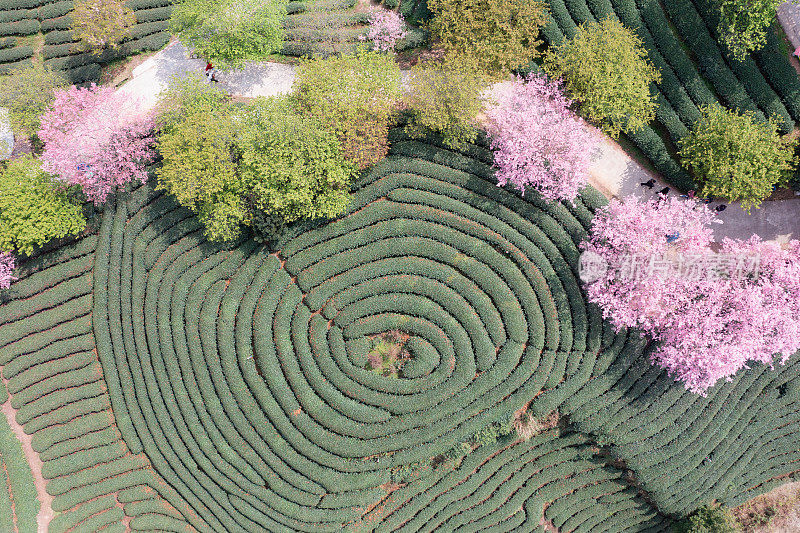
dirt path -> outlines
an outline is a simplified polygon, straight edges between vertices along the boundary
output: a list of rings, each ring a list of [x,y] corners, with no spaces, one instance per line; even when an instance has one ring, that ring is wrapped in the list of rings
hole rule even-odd
[[[53,497],[46,492],[46,482],[42,475],[42,462],[37,452],[33,450],[31,443],[32,438],[24,432],[23,427],[17,423],[16,418],[17,410],[12,407],[10,395],[9,398],[2,406],[2,410],[5,415],[9,425],[22,446],[23,451],[32,472],[38,499],[40,503],[40,508],[37,515],[38,533],[46,533],[50,522],[54,515],[52,504]],[[7,386],[8,382],[5,378],[2,378],[3,384]]]

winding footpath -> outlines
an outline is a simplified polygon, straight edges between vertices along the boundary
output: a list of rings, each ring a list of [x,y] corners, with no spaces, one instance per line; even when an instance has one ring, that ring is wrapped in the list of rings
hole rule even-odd
[[[758,209],[754,209],[748,214],[734,201],[718,217],[723,223],[714,225],[715,240],[721,241],[725,237],[746,239],[756,233],[766,240],[800,238],[800,197],[785,200],[767,201]],[[654,191],[668,186],[660,177],[652,173],[627,154],[617,143],[603,134],[601,145],[594,158],[594,162],[590,170],[590,183],[608,197],[619,197],[632,194],[642,197],[652,196]],[[171,77],[183,75],[187,72],[201,72],[205,63],[203,59],[191,58],[188,50],[178,40],[173,42],[132,70],[131,79],[122,85],[119,90],[143,99],[148,110],[156,105],[159,93],[167,84]],[[295,76],[295,66],[286,64],[269,62],[251,62],[245,69],[220,77],[219,87],[234,96],[248,97],[273,96],[290,92]],[[656,179],[657,185],[652,190],[638,185],[651,179]],[[800,29],[800,11],[798,11],[798,24]],[[501,91],[504,84],[499,84]]]

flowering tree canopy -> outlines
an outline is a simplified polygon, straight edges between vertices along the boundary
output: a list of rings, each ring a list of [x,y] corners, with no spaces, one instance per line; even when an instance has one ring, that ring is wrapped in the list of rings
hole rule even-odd
[[[6,289],[10,287],[11,282],[15,280],[16,278],[12,276],[13,271],[16,265],[15,256],[9,252],[0,252],[0,289]]]
[[[756,236],[746,241],[726,239],[717,254],[710,249],[714,213],[704,205],[693,201],[673,198],[642,202],[630,196],[620,201],[615,200],[596,214],[588,241],[583,244],[584,249],[602,258],[608,268],[585,283],[589,300],[597,304],[616,327],[637,327],[661,342],[651,356],[653,362],[684,383],[687,389],[703,395],[719,378],[729,378],[753,360],[772,365],[774,354],[781,354],[781,362],[800,348],[800,241],[792,241],[784,248],[773,242],[763,242]],[[667,235],[679,236],[668,243]]]
[[[388,11],[382,10],[377,12],[372,13],[369,18],[370,26],[366,35],[358,36],[362,40],[367,40],[372,41],[376,50],[385,52],[394,51],[397,41],[403,39],[407,34],[402,16],[393,11]]]
[[[89,88],[72,87],[58,92],[51,108],[42,118],[42,126],[38,135],[45,145],[41,159],[43,169],[69,184],[80,185],[88,198],[98,204],[103,202],[117,187],[135,179],[144,182],[147,178],[146,165],[155,158],[152,117],[141,110],[140,102],[110,88],[103,88],[93,85]]]
[[[496,176],[500,186],[509,183],[523,192],[529,187],[536,189],[545,198],[551,200],[573,200],[587,183],[591,155],[600,140],[585,124],[582,120],[569,110],[572,101],[562,94],[559,81],[550,81],[544,75],[531,74],[525,79],[517,77],[509,91],[498,96],[497,103],[489,106],[486,114],[488,119],[487,129],[491,136],[491,143],[497,168]]]

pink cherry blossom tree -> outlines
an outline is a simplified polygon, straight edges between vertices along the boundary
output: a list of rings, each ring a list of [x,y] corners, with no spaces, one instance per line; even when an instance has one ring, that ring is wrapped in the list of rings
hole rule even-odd
[[[725,239],[717,253],[710,249],[712,234],[709,226],[715,214],[703,204],[677,198],[641,202],[632,196],[619,201],[615,200],[597,213],[584,249],[603,258],[608,267],[599,277],[584,284],[589,300],[597,304],[616,327],[638,328],[660,342],[651,360],[695,393],[703,394],[721,378],[730,378],[751,360],[771,365],[777,353],[781,362],[800,349],[800,241],[791,241],[784,248],[773,242],[763,242],[756,236],[746,241]]]
[[[80,185],[88,198],[98,204],[103,203],[109,194],[120,186],[133,180],[147,181],[146,165],[155,159],[152,114],[143,111],[142,102],[122,92],[92,84],[90,88],[71,88],[57,92],[55,101],[49,111],[42,116],[39,137],[43,141],[42,168],[69,184]]]
[[[572,102],[562,93],[560,80],[551,81],[544,75],[534,73],[525,78],[517,77],[510,89],[497,95],[497,103],[490,104],[487,110],[487,130],[491,137],[491,147],[494,151],[494,155],[498,185],[502,186],[509,183],[522,192],[531,187],[548,200],[573,200],[587,183],[591,156],[599,141],[597,134],[569,109]]]
[[[369,18],[370,26],[366,35],[359,36],[360,40],[367,40],[372,41],[376,50],[385,52],[394,51],[397,41],[403,39],[407,34],[403,17],[394,11],[382,10],[371,14]]]
[[[12,275],[16,264],[15,256],[9,252],[0,252],[0,289],[6,289],[10,287],[12,281],[17,279]]]

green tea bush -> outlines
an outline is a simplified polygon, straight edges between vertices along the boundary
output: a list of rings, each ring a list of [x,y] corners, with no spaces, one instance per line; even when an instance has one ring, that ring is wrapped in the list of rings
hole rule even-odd
[[[0,36],[18,35],[23,36],[34,34],[40,31],[40,24],[38,20],[32,19],[26,19],[16,22],[0,23]]]

